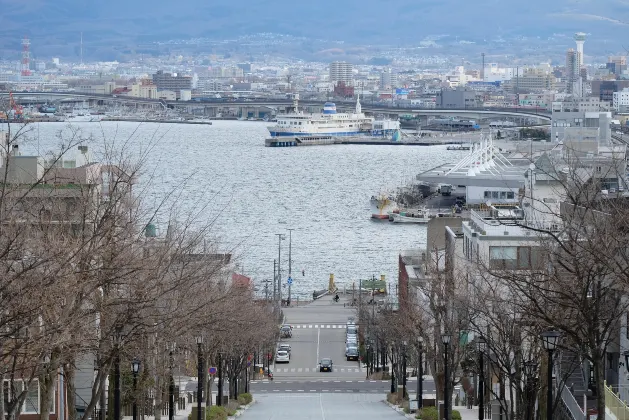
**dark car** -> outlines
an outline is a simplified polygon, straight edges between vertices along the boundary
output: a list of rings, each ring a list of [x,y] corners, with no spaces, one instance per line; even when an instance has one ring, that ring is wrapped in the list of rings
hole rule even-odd
[[[332,372],[333,367],[333,363],[331,359],[327,358],[321,359],[319,366],[320,372],[325,372],[323,371]]]
[[[354,360],[358,360],[359,358],[359,353],[357,348],[355,347],[348,347],[346,353],[346,359],[347,361]]]

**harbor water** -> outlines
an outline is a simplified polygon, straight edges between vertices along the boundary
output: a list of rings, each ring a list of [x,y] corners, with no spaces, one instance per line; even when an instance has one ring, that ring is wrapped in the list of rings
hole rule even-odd
[[[465,152],[446,150],[447,146],[416,147],[371,145],[341,145],[292,148],[264,148],[264,140],[269,135],[264,122],[215,121],[213,125],[191,125],[123,122],[73,123],[71,129],[79,129],[84,137],[93,135],[90,148],[97,157],[104,138],[136,155],[148,153],[141,183],[150,182],[150,201],[157,203],[173,190],[182,216],[187,210],[203,208],[200,215],[203,220],[212,222],[211,237],[220,252],[232,253],[242,274],[252,277],[258,287],[273,277],[273,260],[278,257],[278,233],[286,234],[286,240],[281,242],[281,266],[284,286],[288,275],[288,229],[292,229],[292,296],[310,297],[313,290],[327,286],[329,274],[334,273],[337,285],[351,287],[352,282],[384,274],[389,284],[397,281],[399,251],[418,247],[426,243],[426,226],[411,224],[396,224],[371,219],[370,197],[386,190],[392,191],[410,181],[415,174],[443,163],[460,159]],[[58,147],[60,131],[68,139],[70,129],[67,123],[43,123],[31,125],[30,140],[20,147],[24,154],[45,153]],[[158,234],[164,235],[169,215],[161,214],[158,223]]]

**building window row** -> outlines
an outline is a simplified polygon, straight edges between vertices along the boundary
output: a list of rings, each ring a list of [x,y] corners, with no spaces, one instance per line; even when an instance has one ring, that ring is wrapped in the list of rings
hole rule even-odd
[[[521,246],[489,246],[489,265],[491,269],[520,270],[536,269],[540,267],[542,263],[542,252],[539,247]]]
[[[487,199],[514,199],[515,195],[513,191],[484,191],[484,198]]]

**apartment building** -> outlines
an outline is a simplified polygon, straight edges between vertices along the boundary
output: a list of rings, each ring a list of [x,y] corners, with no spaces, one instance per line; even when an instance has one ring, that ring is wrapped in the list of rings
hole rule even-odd
[[[329,68],[329,79],[334,85],[338,82],[344,82],[348,86],[353,85],[353,64],[341,61],[331,62]]]

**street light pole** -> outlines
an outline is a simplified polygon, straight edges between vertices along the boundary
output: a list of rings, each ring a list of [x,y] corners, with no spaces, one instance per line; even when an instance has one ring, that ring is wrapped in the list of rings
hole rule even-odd
[[[289,233],[289,267],[288,274],[289,278],[292,278],[292,232],[294,229],[290,228],[292,229],[288,229]],[[291,302],[291,291],[292,281],[288,286],[288,298],[287,302]]]
[[[444,365],[444,419],[449,420],[449,409],[448,386],[449,379],[448,368],[448,349],[451,339],[451,335],[446,333],[442,335],[442,342],[444,346],[444,354],[445,358]]]
[[[420,335],[418,342],[418,359],[419,363],[418,370],[418,375],[417,382],[418,380],[417,394],[416,398],[418,402],[418,409],[421,409],[423,406],[423,339]]]
[[[484,408],[484,354],[486,346],[486,342],[483,337],[479,337],[477,342],[477,346],[479,354],[479,391],[479,420],[484,420],[485,417]]]
[[[202,413],[203,391],[203,366],[202,349],[203,337],[199,335],[196,338],[197,343],[198,359],[198,373],[197,396],[197,420],[202,420]]]
[[[217,404],[218,406],[222,406],[223,394],[223,373],[222,364],[223,366],[222,359],[222,353],[218,352],[218,388],[217,397],[218,399]]]
[[[407,358],[407,341],[403,341],[403,356],[402,377],[402,397],[403,401],[406,396],[406,383],[407,383],[406,379],[406,375],[407,365],[406,366]]]
[[[278,303],[281,308],[281,303],[282,299],[281,298],[282,294],[281,289],[281,241],[285,239],[285,235],[280,233],[281,234],[276,234],[278,237],[278,249],[277,272],[277,277],[278,299]]]
[[[114,420],[121,420],[121,386],[120,363],[120,350],[121,338],[122,332],[120,327],[117,327],[115,333],[115,340],[116,352],[114,364]]]
[[[396,390],[395,385],[395,364],[393,361],[393,344],[390,351],[391,353],[391,357],[392,361],[391,368],[391,387],[390,389],[392,394],[395,393]]]
[[[366,375],[366,379],[368,379],[370,374],[370,356],[371,358],[370,351],[371,347],[370,344],[368,344],[366,345],[367,353],[367,359],[368,357],[367,364]]]
[[[175,349],[176,344],[173,342],[170,347],[169,352],[169,374],[170,372],[169,379],[169,420],[174,420],[175,410],[175,398],[174,396],[175,386],[173,374],[173,353]]]
[[[547,350],[548,354],[547,379],[547,420],[552,420],[553,406],[552,378],[553,362],[553,353],[556,349],[557,344],[561,335],[561,333],[557,331],[546,331],[541,333],[541,337],[543,341],[544,348]]]
[[[133,420],[137,420],[137,376],[139,371],[140,365],[141,362],[137,359],[132,360],[133,383],[133,393],[134,393],[133,397],[132,418]]]

